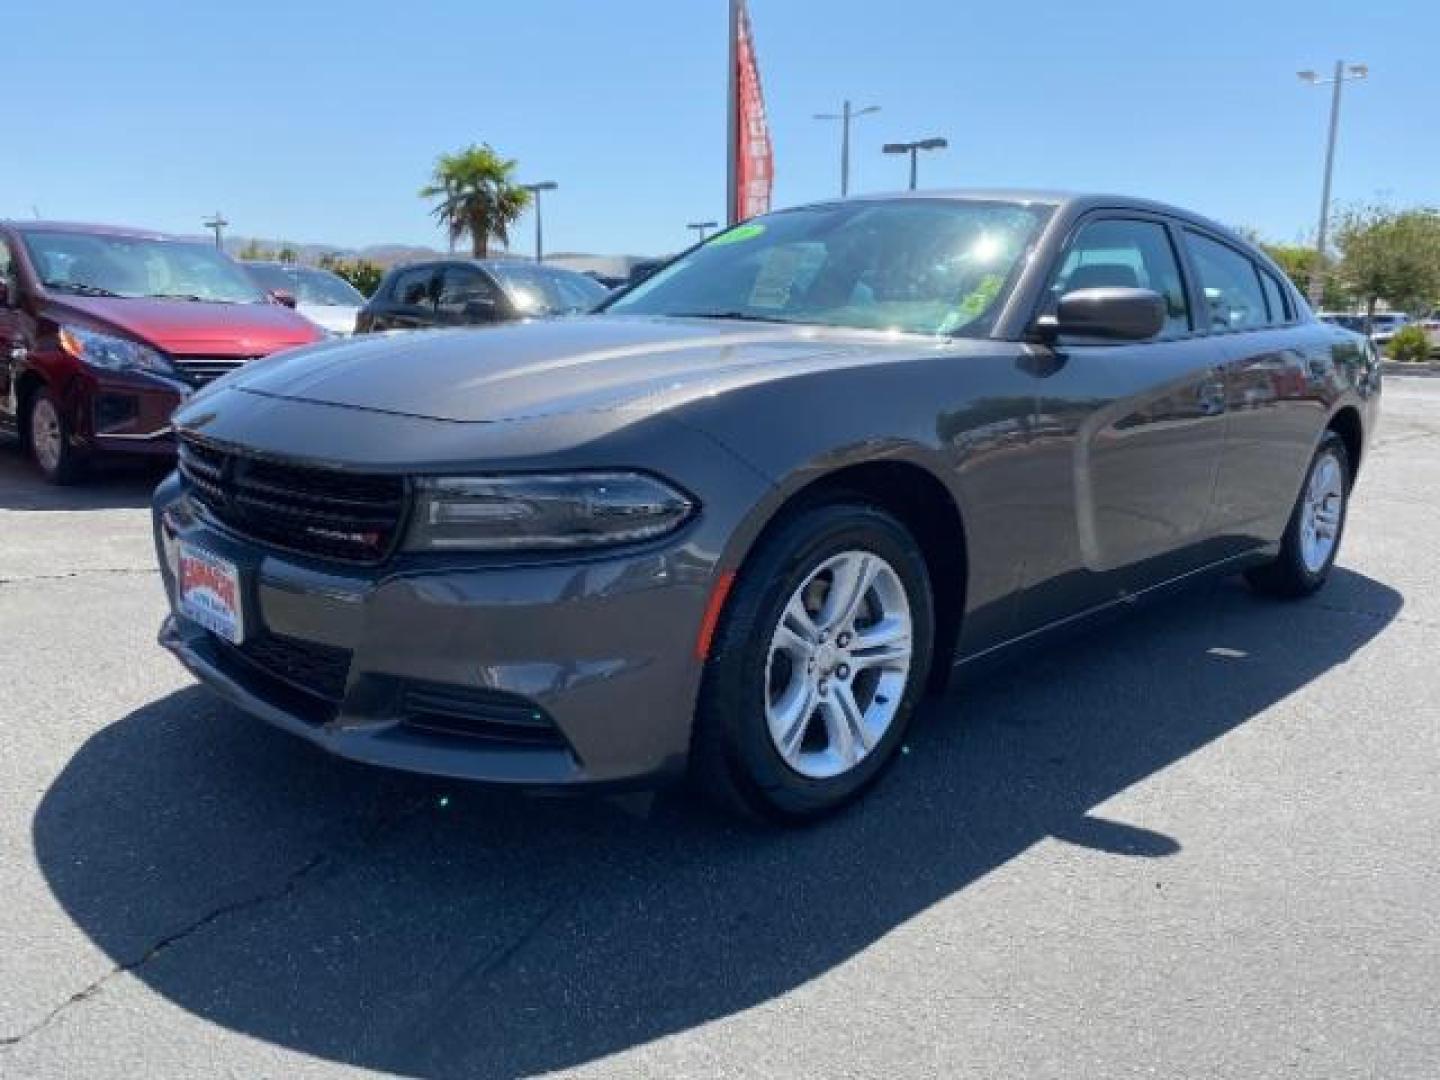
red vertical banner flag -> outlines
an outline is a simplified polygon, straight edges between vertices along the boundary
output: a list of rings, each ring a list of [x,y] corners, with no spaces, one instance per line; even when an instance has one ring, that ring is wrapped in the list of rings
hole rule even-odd
[[[769,212],[773,179],[773,155],[758,67],[748,13],[743,0],[737,0],[738,16],[734,21],[733,55],[735,66],[733,81],[735,100],[732,104],[734,123],[733,165],[735,181],[733,191],[732,222]]]

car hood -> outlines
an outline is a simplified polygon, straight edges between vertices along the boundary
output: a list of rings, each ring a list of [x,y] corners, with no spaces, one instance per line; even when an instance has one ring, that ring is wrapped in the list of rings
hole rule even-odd
[[[556,414],[628,407],[652,408],[759,380],[783,377],[819,367],[829,368],[981,345],[886,333],[728,321],[596,316],[477,329],[364,335],[252,363],[214,386],[269,397],[444,420],[469,422],[525,419]]]
[[[88,321],[112,327],[166,352],[180,355],[257,356],[320,339],[322,333],[306,319],[280,304],[233,304],[151,299],[96,298],[67,296],[62,300],[52,300],[47,313],[57,321],[64,321],[67,313],[77,313]]]

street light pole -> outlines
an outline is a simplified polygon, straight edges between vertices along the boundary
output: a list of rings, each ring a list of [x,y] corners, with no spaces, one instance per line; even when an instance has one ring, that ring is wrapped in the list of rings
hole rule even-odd
[[[534,199],[535,217],[535,261],[539,263],[543,262],[543,225],[541,203],[541,192],[556,190],[558,186],[557,182],[551,181],[520,185],[532,194]]]
[[[1327,267],[1328,222],[1331,197],[1333,167],[1343,86],[1344,82],[1366,78],[1369,68],[1363,64],[1347,64],[1342,60],[1336,60],[1332,79],[1321,79],[1314,70],[1299,71],[1298,77],[1312,86],[1333,85],[1322,190],[1322,196],[1317,233],[1317,266],[1310,285],[1310,301],[1317,309],[1322,304]]]
[[[841,153],[841,197],[848,195],[849,185],[850,140],[851,122],[855,118],[880,111],[880,107],[875,105],[868,106],[858,109],[853,109],[850,100],[845,100],[840,114],[814,114],[814,119],[828,121],[840,121],[842,128]]]
[[[215,247],[223,250],[222,230],[229,224],[228,220],[224,219],[221,212],[217,210],[213,217],[202,222],[207,229],[213,230]]]
[[[908,153],[910,157],[909,190],[914,191],[917,186],[917,166],[918,152],[922,150],[934,150],[948,148],[948,141],[941,137],[933,137],[905,143],[887,143],[882,148],[882,152],[888,154],[901,154]]]
[[[687,224],[687,228],[698,233],[698,241],[703,242],[706,238],[708,231],[717,227],[717,221],[713,221],[691,222]]]

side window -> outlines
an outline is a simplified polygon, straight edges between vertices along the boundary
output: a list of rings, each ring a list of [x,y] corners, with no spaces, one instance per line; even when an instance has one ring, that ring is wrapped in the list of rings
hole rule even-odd
[[[418,267],[398,272],[391,290],[391,298],[394,303],[407,306],[430,306],[432,302],[432,281],[434,274],[432,267]]]
[[[1265,297],[1261,287],[1259,271],[1251,259],[1233,248],[1200,234],[1186,230],[1186,240],[1207,303],[1211,328],[1218,330],[1247,330],[1265,326],[1269,321]]]
[[[1187,334],[1193,327],[1178,260],[1166,228],[1158,222],[1126,219],[1101,219],[1084,225],[1064,259],[1052,283],[1050,302],[1051,306],[1065,293],[1086,288],[1123,287],[1150,289],[1160,294],[1166,301],[1167,321],[1161,337],[1170,338]]]
[[[442,312],[457,316],[464,316],[468,304],[475,302],[498,302],[498,293],[487,277],[480,271],[472,267],[448,266],[441,270],[437,307]]]
[[[1269,310],[1269,320],[1272,325],[1282,325],[1289,322],[1293,317],[1286,293],[1272,274],[1262,268],[1260,272],[1263,289]]]

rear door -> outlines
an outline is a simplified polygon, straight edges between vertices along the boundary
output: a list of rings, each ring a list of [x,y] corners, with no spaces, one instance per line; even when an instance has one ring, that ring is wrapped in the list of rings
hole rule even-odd
[[[1055,489],[1037,495],[1054,501],[1051,533],[1044,544],[1027,547],[1040,562],[1025,569],[1029,587],[1020,607],[1021,632],[1120,598],[1203,565],[1211,559],[1209,516],[1225,435],[1225,391],[1220,353],[1196,316],[1196,294],[1180,259],[1176,229],[1165,219],[1135,211],[1097,213],[1081,220],[1053,274],[1045,303],[1050,309],[1063,293],[1085,288],[1120,286],[1152,289],[1166,298],[1168,318],[1160,337],[1145,342],[1061,338],[1048,358],[1037,359],[1035,450],[1049,460]]]
[[[1224,355],[1229,432],[1217,482],[1214,515],[1215,531],[1237,552],[1276,539],[1287,521],[1327,413],[1327,384],[1335,376],[1331,347],[1337,331],[1302,319],[1297,299],[1275,274],[1241,249],[1212,234],[1187,227],[1183,241],[1205,299],[1211,334]]]

